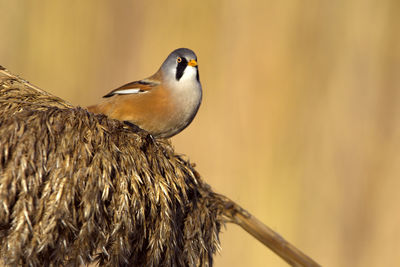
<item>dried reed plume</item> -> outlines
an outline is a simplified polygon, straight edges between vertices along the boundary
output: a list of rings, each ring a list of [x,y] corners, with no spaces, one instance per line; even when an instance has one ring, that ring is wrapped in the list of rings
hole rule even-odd
[[[194,169],[192,165],[174,152],[169,142],[164,140],[155,140],[145,132],[125,125],[102,115],[95,115],[82,108],[75,107],[61,99],[51,95],[0,68],[0,254],[4,265],[50,266],[83,265],[96,262],[102,266],[212,266],[212,257],[219,247],[218,235],[221,225],[228,221],[236,222],[271,248],[293,265],[314,262],[302,254],[289,255],[286,248],[292,246],[278,236],[278,247],[259,233],[261,224],[254,218],[228,199],[213,192]],[[282,244],[285,250],[280,252]]]

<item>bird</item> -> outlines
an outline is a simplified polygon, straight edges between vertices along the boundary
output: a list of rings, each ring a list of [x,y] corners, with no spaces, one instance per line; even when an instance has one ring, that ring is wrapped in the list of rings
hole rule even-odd
[[[98,104],[87,107],[88,111],[98,114],[104,114],[110,118],[122,121],[130,125],[137,126],[146,131],[156,138],[169,138],[179,133],[191,123],[197,113],[202,100],[202,88],[199,77],[197,58],[196,54],[191,50],[187,48],[179,48],[170,53],[156,73],[149,77],[144,79],[128,83],[118,88],[103,96],[104,100]]]

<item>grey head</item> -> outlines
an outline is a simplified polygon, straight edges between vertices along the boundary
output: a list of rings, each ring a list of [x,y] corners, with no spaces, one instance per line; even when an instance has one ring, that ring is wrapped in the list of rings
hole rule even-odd
[[[173,51],[167,58],[162,65],[158,73],[162,75],[162,82],[164,86],[174,97],[170,99],[175,103],[174,113],[170,116],[175,121],[172,125],[171,130],[162,137],[170,137],[180,132],[190,124],[197,112],[201,103],[202,95],[202,88],[199,79],[199,75],[197,63],[197,58],[195,54],[192,50],[185,48],[180,48]]]
[[[193,51],[187,48],[179,48],[170,53],[169,55],[162,65],[161,70],[164,75],[164,79],[174,83],[178,82],[183,83],[200,83],[199,79],[199,75],[197,63],[197,57]]]

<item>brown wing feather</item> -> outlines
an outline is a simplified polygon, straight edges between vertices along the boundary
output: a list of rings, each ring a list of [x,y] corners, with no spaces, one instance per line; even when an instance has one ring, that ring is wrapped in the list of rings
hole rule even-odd
[[[148,80],[139,80],[141,81],[136,81],[129,83],[126,84],[116,89],[115,89],[103,97],[106,98],[110,97],[114,95],[118,94],[118,91],[121,91],[133,89],[137,89],[138,91],[138,93],[143,92],[149,91],[150,90],[156,86],[159,85],[159,82]]]

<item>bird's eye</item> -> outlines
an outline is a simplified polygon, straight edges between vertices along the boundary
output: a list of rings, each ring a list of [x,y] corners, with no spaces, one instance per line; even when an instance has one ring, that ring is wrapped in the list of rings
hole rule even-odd
[[[182,58],[180,57],[178,57],[177,60],[178,63],[181,63],[182,62]]]

